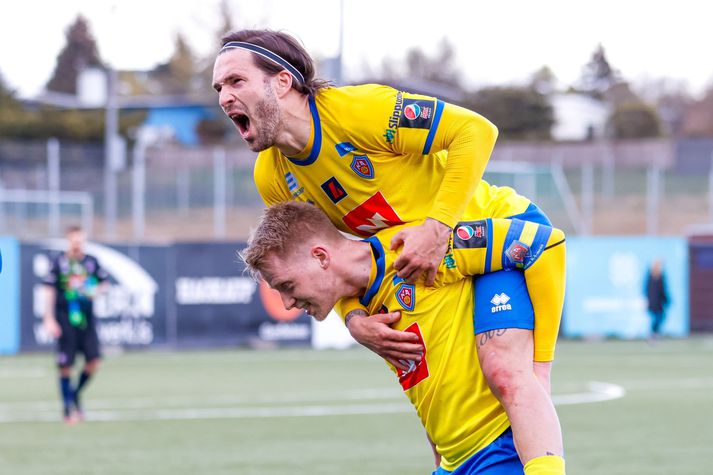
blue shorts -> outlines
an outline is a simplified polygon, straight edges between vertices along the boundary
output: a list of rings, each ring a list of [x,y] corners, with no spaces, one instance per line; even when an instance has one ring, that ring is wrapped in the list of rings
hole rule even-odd
[[[517,270],[495,272],[474,277],[474,329],[476,334],[492,330],[507,328],[534,329],[534,312],[526,284],[524,272]],[[524,213],[509,217],[551,226],[550,220],[536,205],[531,203]]]
[[[477,452],[462,464],[454,471],[450,472],[440,467],[434,471],[432,475],[445,475],[449,474],[458,475],[524,475],[524,468],[519,458],[514,444],[512,430],[509,428],[489,445]]]

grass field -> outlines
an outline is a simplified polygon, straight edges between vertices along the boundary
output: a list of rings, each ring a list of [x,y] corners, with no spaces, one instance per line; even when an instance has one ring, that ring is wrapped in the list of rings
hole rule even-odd
[[[178,353],[136,352],[107,357],[102,371],[86,392],[87,422],[72,427],[60,423],[55,372],[48,354],[0,358],[0,474],[428,474],[432,469],[432,458],[422,428],[391,373],[377,357],[361,348],[342,351],[289,350],[188,352]],[[553,389],[564,431],[569,475],[704,475],[713,473],[713,337],[659,342],[653,346],[643,342],[559,342]]]

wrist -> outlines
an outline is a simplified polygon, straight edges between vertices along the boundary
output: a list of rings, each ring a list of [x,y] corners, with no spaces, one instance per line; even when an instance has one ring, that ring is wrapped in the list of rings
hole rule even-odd
[[[452,227],[447,224],[442,222],[437,219],[431,217],[427,217],[424,224],[428,223],[431,227],[435,229],[440,233],[448,233],[452,232]]]
[[[356,317],[363,317],[368,315],[362,310],[355,310],[348,313],[345,318],[345,325],[349,330],[350,328],[350,322]]]

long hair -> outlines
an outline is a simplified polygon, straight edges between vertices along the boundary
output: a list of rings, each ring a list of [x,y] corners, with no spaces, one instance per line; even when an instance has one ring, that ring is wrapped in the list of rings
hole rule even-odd
[[[236,41],[250,43],[267,49],[283,58],[298,70],[303,76],[305,80],[304,85],[295,80],[292,87],[303,94],[314,95],[321,89],[332,86],[329,81],[315,78],[315,69],[313,60],[300,43],[293,37],[285,33],[266,29],[260,30],[243,30],[227,33],[221,40],[222,46],[230,42]],[[259,55],[253,53],[252,56],[256,66],[264,72],[273,76],[283,70],[281,66]]]

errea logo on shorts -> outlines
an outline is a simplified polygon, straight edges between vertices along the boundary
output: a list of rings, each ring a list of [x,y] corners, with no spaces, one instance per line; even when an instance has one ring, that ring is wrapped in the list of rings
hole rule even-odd
[[[496,313],[502,311],[512,310],[512,306],[508,303],[510,299],[508,295],[503,292],[499,294],[495,294],[490,301],[493,305],[491,309],[491,313]]]

